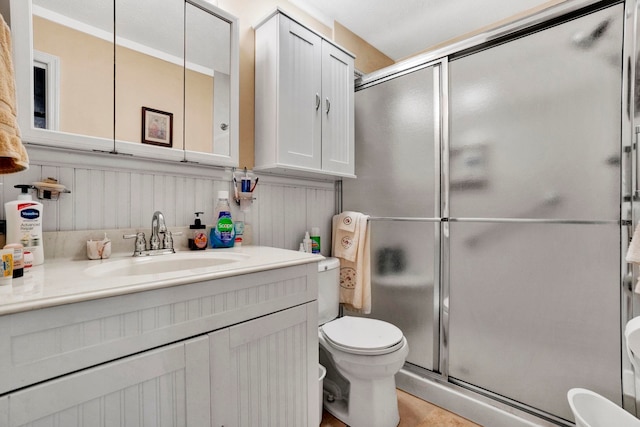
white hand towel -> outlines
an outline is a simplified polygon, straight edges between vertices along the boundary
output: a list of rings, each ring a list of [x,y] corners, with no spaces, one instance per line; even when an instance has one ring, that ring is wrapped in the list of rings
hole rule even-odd
[[[0,174],[4,174],[17,172],[28,169],[29,163],[27,152],[21,141],[19,129],[17,124],[16,115],[15,81],[11,50],[11,34],[8,26],[0,14]]]
[[[340,259],[340,302],[346,305],[349,310],[366,314],[371,312],[370,252],[370,232],[367,216],[357,212],[344,212],[333,217],[333,256]],[[340,225],[345,217],[351,217],[354,227],[351,233],[341,228]]]
[[[358,243],[360,236],[360,222],[363,217],[366,222],[366,217],[360,213],[347,211],[333,217],[333,256],[344,259],[352,262],[356,261],[358,247]]]
[[[634,232],[625,258],[627,262],[640,264],[640,226],[637,226]]]
[[[353,233],[356,231],[357,221],[361,214],[358,212],[346,211],[341,213],[338,223],[338,227],[340,230],[344,230],[348,232]]]

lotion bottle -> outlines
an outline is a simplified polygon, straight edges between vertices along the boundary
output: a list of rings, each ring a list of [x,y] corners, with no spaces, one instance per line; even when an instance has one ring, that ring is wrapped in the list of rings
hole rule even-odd
[[[32,200],[31,196],[28,192],[32,186],[28,185],[16,185],[15,188],[20,188],[22,193],[18,195],[18,200],[5,203],[6,231],[6,244],[18,243],[22,244],[25,251],[31,252],[33,256],[33,265],[39,265],[44,263],[44,257],[42,227],[42,219],[43,207],[42,203]]]
[[[312,253],[312,241],[310,237],[308,230],[305,234],[303,241],[305,252],[310,253]]]

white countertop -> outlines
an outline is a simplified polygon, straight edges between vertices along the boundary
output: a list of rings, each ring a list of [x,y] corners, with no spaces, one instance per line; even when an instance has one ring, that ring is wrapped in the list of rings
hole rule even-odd
[[[216,279],[320,261],[323,256],[269,247],[251,246],[237,248],[187,252],[197,256],[202,253],[239,254],[248,255],[245,259],[227,264],[156,274],[142,274],[131,276],[107,277],[93,277],[86,272],[87,268],[131,258],[131,254],[115,254],[106,260],[63,260],[47,261],[42,265],[26,269],[23,277],[14,279],[11,285],[0,286],[0,316],[13,313],[78,302],[179,285]],[[174,255],[157,255],[153,258],[170,257]]]

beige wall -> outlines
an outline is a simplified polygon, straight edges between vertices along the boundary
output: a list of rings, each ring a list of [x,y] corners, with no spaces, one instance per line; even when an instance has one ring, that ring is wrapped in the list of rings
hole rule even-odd
[[[355,63],[356,69],[366,74],[380,69],[390,65],[395,64],[393,60],[385,55],[360,37],[336,21],[334,24],[334,41],[353,53],[357,52]]]

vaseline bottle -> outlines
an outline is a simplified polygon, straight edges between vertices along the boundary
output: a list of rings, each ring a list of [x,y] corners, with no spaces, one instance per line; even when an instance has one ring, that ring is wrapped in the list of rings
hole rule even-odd
[[[228,199],[228,191],[218,191],[218,201],[215,209],[214,224],[211,230],[210,235],[211,246],[214,248],[228,248],[234,246],[235,238],[235,233],[233,221],[231,216],[230,207]]]
[[[28,192],[32,186],[28,185],[15,185],[15,188],[20,188],[22,193],[18,195],[18,200],[5,203],[6,231],[6,244],[18,243],[22,244],[25,251],[31,252],[33,256],[33,265],[44,264],[44,257],[42,227],[42,220],[43,204],[32,200],[31,196]]]

